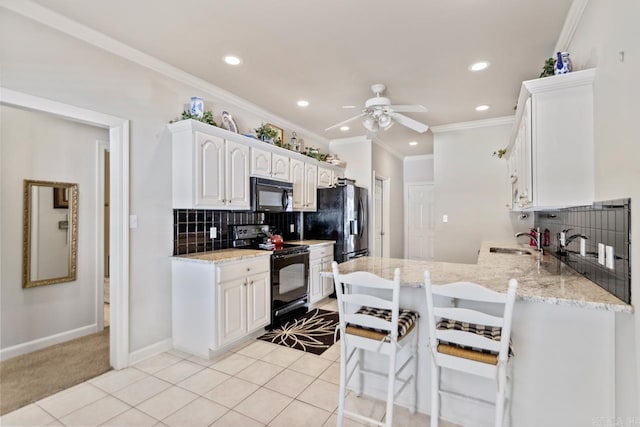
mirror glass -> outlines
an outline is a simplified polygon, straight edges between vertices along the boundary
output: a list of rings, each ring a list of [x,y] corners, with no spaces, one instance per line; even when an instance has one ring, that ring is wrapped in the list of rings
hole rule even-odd
[[[23,225],[23,288],[47,285],[72,281],[76,280],[78,201],[78,185],[73,183],[24,180]]]

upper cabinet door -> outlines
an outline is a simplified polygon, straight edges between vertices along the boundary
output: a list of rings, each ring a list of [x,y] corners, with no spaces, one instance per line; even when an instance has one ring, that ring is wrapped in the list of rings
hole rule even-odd
[[[304,209],[305,202],[305,198],[304,194],[305,190],[304,182],[305,174],[305,162],[295,159],[290,159],[291,182],[293,183],[293,209],[298,211]]]
[[[250,153],[249,147],[232,141],[226,141],[227,159],[227,166],[228,170],[226,187],[227,201],[227,209],[250,209],[250,161],[249,157]]]
[[[305,197],[304,210],[309,211],[316,211],[317,207],[317,191],[318,171],[318,167],[314,164],[305,164]]]
[[[332,186],[333,182],[333,170],[319,166],[318,169],[318,188],[328,188]]]
[[[195,163],[196,161],[195,187],[195,205],[205,207],[224,207],[225,203],[225,189],[224,185],[225,169],[225,141],[221,138],[198,132],[195,133],[196,144]]]
[[[288,156],[272,153],[272,168],[271,170],[273,179],[281,181],[290,182],[290,166],[289,162],[290,160]]]
[[[272,174],[272,155],[270,151],[263,150],[256,148],[251,148],[251,175],[253,176],[271,178]]]

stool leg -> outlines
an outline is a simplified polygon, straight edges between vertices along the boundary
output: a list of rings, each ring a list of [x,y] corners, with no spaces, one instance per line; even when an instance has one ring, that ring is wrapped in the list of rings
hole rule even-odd
[[[503,425],[505,404],[505,396],[506,378],[506,374],[504,365],[498,366],[498,389],[496,397],[496,403],[495,426],[498,427],[502,427]]]
[[[364,360],[364,350],[362,349],[358,349],[358,382],[359,382],[358,386],[357,397],[361,397],[363,393],[364,379],[364,375],[362,372]]]
[[[439,419],[439,396],[440,374],[440,368],[436,364],[436,362],[432,360],[431,364],[432,368],[431,371],[432,375],[431,382],[432,380],[431,395],[431,427],[438,427]]]
[[[386,427],[392,427],[392,422],[394,402],[395,388],[396,359],[396,344],[394,340],[390,343],[391,351],[389,357],[388,385],[387,395],[386,410],[385,423]]]
[[[418,388],[418,337],[419,335],[416,329],[412,350],[413,360],[414,365],[413,382],[413,400],[412,405],[410,409],[410,412],[412,415],[416,413],[417,408]],[[418,325],[416,325],[417,330]]]
[[[337,427],[342,427],[343,423],[344,415],[345,395],[346,389],[346,380],[347,360],[346,337],[341,333],[342,341],[340,345],[340,374],[339,397]]]

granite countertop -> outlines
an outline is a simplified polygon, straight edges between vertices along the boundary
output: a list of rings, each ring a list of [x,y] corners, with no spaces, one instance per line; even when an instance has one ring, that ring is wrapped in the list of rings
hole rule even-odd
[[[553,256],[547,254],[540,257],[536,251],[528,246],[524,245],[495,242],[483,242],[476,264],[464,264],[387,258],[363,257],[340,264],[339,270],[343,273],[358,271],[367,271],[391,279],[395,268],[400,268],[402,286],[420,287],[423,283],[425,270],[431,271],[432,284],[443,284],[458,281],[471,281],[500,292],[506,292],[509,278],[514,278],[518,280],[517,298],[520,300],[629,313],[633,312],[633,307],[627,304],[576,272]],[[521,255],[490,253],[489,247],[497,247],[529,250],[533,255]]]
[[[284,243],[291,244],[295,244],[313,246],[330,244],[334,244],[336,242],[332,240],[295,240],[293,241],[287,241]]]
[[[271,255],[271,251],[264,250],[244,249],[225,249],[208,252],[174,256],[172,258],[176,260],[190,262],[201,262],[210,263],[228,261],[238,260]]]

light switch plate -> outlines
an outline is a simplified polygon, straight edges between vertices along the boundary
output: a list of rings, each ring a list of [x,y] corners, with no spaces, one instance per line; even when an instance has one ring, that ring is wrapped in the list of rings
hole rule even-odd
[[[584,257],[585,255],[586,257],[586,239],[582,238],[580,238],[580,255]]]
[[[295,231],[295,224],[290,224],[290,233],[294,233]]]
[[[137,215],[130,215],[129,220],[129,228],[132,229],[137,229],[138,227],[138,219]]]
[[[211,227],[210,230],[210,239],[215,239],[217,236],[217,228],[215,227]]]
[[[602,243],[598,243],[598,263],[601,265],[605,265],[605,245]]]
[[[614,269],[615,268],[615,264],[614,249],[612,246],[606,246],[605,253],[605,261],[606,267],[610,269]]]

